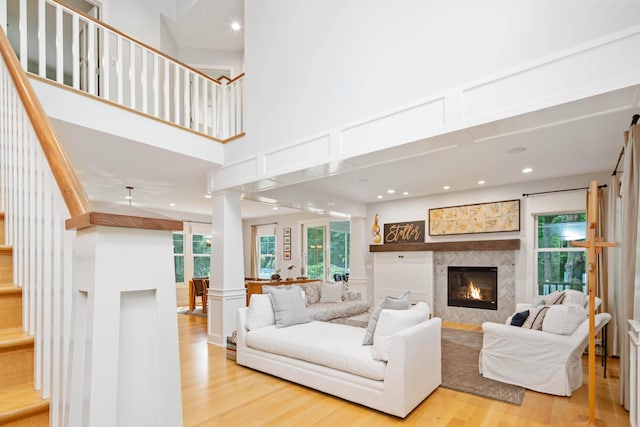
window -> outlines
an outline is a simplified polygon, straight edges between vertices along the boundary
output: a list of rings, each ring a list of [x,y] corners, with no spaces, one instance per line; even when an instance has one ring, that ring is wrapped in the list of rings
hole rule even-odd
[[[557,290],[573,289],[586,293],[586,253],[584,249],[570,246],[569,241],[584,241],[586,237],[586,214],[582,212],[536,216],[537,231],[536,246],[538,295],[546,295]]]
[[[192,234],[192,248],[194,273],[194,277],[210,277],[211,253],[211,235],[196,234]]]
[[[350,251],[350,221],[337,221],[335,222],[330,222],[330,279],[333,279],[335,274],[343,276],[347,275],[349,271]]]
[[[349,272],[350,252],[350,221],[332,221],[318,225],[305,225],[305,235],[304,233],[306,252],[307,274],[308,278],[313,278],[327,280],[333,280],[336,275],[347,276]],[[329,265],[325,265],[328,259]]]
[[[174,259],[175,281],[177,283],[184,283],[184,235],[181,233],[173,233],[173,245]]]
[[[275,235],[262,235],[258,237],[259,261],[259,278],[264,278],[269,279],[276,269],[276,250],[275,248],[276,244]]]

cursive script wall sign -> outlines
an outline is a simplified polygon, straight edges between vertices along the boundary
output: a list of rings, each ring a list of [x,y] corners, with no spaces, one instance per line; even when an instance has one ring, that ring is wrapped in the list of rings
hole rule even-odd
[[[424,240],[425,221],[414,221],[412,222],[407,222],[387,224],[384,225],[384,244],[405,243],[424,243],[425,239]]]

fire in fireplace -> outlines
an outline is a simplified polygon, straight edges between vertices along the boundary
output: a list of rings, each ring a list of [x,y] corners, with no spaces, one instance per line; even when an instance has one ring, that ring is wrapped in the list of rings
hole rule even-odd
[[[484,309],[497,310],[497,267],[457,266],[448,266],[448,305],[452,306]]]

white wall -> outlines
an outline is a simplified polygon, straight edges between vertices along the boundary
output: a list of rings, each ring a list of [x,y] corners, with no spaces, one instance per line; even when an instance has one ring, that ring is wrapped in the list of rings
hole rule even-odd
[[[158,49],[170,48],[170,44],[166,44],[168,35],[166,27],[162,22],[161,13],[175,19],[176,13],[176,0],[103,0],[104,8],[104,19],[108,24],[148,45]]]
[[[586,209],[586,191],[575,191],[523,197],[523,193],[529,193],[585,187],[594,179],[601,185],[608,183],[608,173],[589,176],[577,176],[559,179],[531,182],[472,191],[449,193],[426,197],[420,197],[372,204],[368,206],[367,224],[373,224],[375,214],[379,214],[379,225],[383,231],[385,223],[425,220],[427,229],[425,238],[426,242],[503,239],[521,239],[521,248],[516,254],[516,302],[525,302],[532,301],[536,290],[534,283],[534,249],[535,225],[533,216],[537,214],[558,213]],[[428,210],[434,208],[507,200],[521,199],[521,226],[519,232],[469,234],[449,236],[436,236],[432,237],[428,235]],[[367,263],[367,276],[371,293],[373,289],[372,262],[371,256]],[[369,233],[366,245],[373,244],[373,236]]]
[[[235,77],[244,71],[244,57],[242,52],[235,52],[193,48],[180,48],[178,57],[181,61],[199,69],[202,68],[218,68],[223,67],[232,69],[231,78]]]
[[[559,2],[548,0],[530,0],[514,2],[506,0],[475,1],[471,0],[439,1],[407,0],[392,5],[383,0],[322,0],[299,2],[292,0],[246,0],[245,5],[245,120],[247,137],[224,148],[229,160],[239,160],[265,148],[298,140],[343,124],[388,111],[465,83],[489,76],[527,62],[637,24],[637,3],[632,0],[617,0],[613,2],[570,0]]]

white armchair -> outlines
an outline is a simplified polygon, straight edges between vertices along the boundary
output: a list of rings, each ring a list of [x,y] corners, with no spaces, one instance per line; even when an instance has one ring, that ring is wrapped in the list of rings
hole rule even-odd
[[[563,335],[502,324],[487,322],[483,323],[483,344],[479,357],[479,370],[484,377],[503,382],[521,386],[535,391],[563,396],[571,396],[572,392],[583,384],[582,355],[588,343],[589,319],[587,318],[569,335]],[[611,318],[609,313],[600,313],[595,316],[596,334]]]

